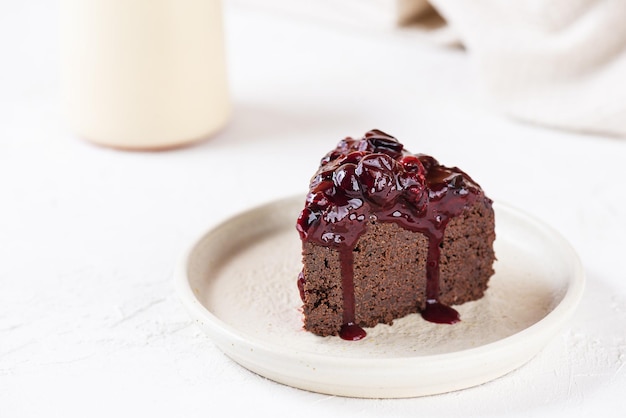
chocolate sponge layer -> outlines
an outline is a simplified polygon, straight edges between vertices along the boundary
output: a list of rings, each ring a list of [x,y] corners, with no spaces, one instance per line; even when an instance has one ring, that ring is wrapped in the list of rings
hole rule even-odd
[[[371,327],[379,323],[391,324],[393,320],[424,309],[426,302],[426,263],[428,240],[425,235],[407,230],[392,222],[368,221],[366,232],[362,235],[354,249],[355,320],[361,327]],[[493,273],[492,265],[495,259],[493,244],[495,239],[494,214],[490,200],[481,197],[475,204],[449,222],[445,230],[440,259],[440,302],[447,305],[455,305],[481,298]],[[304,288],[304,328],[320,336],[337,335],[343,323],[343,305],[341,269],[338,250],[306,241],[303,247],[304,274],[306,281]]]

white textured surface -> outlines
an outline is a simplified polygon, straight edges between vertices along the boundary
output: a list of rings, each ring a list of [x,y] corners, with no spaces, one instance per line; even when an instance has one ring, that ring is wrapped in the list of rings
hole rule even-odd
[[[625,199],[621,186],[626,150],[624,141],[556,132],[513,123],[486,110],[474,87],[476,82],[464,53],[421,46],[409,33],[354,27],[282,12],[258,2],[236,1],[226,3],[227,39],[235,112],[231,125],[218,136],[197,146],[165,153],[126,153],[90,146],[67,133],[57,118],[56,3],[32,0],[5,4],[0,19],[0,228],[0,417],[81,416],[208,416],[218,411],[283,416],[431,416],[547,416],[551,417],[620,416],[626,379],[626,279],[623,264],[626,232]],[[531,212],[561,232],[580,253],[589,281],[580,309],[564,332],[523,368],[486,385],[446,395],[404,400],[358,400],[319,395],[276,384],[249,372],[225,357],[193,324],[173,293],[172,272],[180,250],[212,221],[261,202],[301,192],[323,152],[344,135],[358,135],[375,126],[400,137],[411,151],[435,154],[443,163],[461,165],[495,198]],[[226,174],[236,182],[236,187],[225,181]]]

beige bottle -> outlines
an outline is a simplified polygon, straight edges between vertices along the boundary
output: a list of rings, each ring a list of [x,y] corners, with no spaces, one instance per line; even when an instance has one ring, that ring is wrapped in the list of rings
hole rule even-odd
[[[160,149],[179,146],[209,136],[224,126],[230,113],[224,46],[221,5],[219,0],[63,0],[61,14],[61,87],[65,117],[71,129],[81,137],[102,145],[127,149]]]

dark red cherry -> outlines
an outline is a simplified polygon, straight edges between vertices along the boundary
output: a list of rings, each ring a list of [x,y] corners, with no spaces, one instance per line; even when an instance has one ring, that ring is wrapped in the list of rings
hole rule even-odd
[[[365,136],[367,140],[371,145],[374,153],[383,153],[392,157],[393,158],[398,158],[402,153],[403,145],[398,142],[395,138],[379,130],[373,130],[368,132]]]
[[[308,234],[308,231],[313,223],[314,223],[321,217],[319,213],[312,211],[309,207],[305,207],[301,212],[299,216],[296,224],[296,228],[300,235],[301,239],[305,240]]]
[[[400,178],[400,182],[404,188],[407,188],[414,185],[419,185],[421,186],[425,184],[425,171],[423,166],[419,159],[412,155],[408,155],[401,158],[399,162],[403,169],[399,176]]]
[[[350,149],[355,140],[351,137],[347,137],[343,139],[337,144],[336,150],[345,153]]]
[[[311,208],[311,209],[316,210],[314,209],[322,210],[326,208],[331,204],[328,198],[325,193],[319,191],[317,192],[308,194],[306,201]]]
[[[354,164],[358,164],[361,159],[367,153],[364,151],[354,151],[350,153],[349,153],[342,162],[343,164],[347,164],[349,163]]]
[[[332,173],[331,171],[329,178],[318,182],[314,182],[311,187],[310,192],[314,194],[314,193],[321,192],[325,192],[329,189],[333,188],[334,184],[332,180]]]
[[[404,191],[404,195],[405,200],[412,204],[418,211],[420,214],[425,209],[428,197],[426,190],[423,186],[411,186]]]
[[[463,177],[460,173],[457,173],[449,178],[448,183],[450,188],[456,189],[460,189],[465,187],[466,183]]]
[[[411,187],[415,187],[424,188],[424,183],[423,178],[417,174],[403,171],[397,174],[397,181],[398,185],[401,190],[405,190]]]
[[[349,164],[344,164],[335,170],[333,178],[334,183],[336,187],[341,189],[348,194],[352,194],[359,193],[360,189],[358,177],[355,172],[357,167],[354,163],[347,163]]]
[[[412,155],[407,155],[402,157],[399,161],[403,167],[405,171],[412,173],[424,173],[424,168],[420,160],[416,156]]]
[[[305,302],[305,290],[304,288],[306,284],[306,281],[303,270],[298,274],[297,285],[302,302]]]
[[[343,153],[336,149],[328,153],[322,158],[320,162],[320,166],[324,166],[333,161],[344,155]]]
[[[394,171],[397,162],[387,155],[378,153],[380,154],[373,154],[363,157],[357,166],[355,172],[360,181],[364,195],[371,201],[379,206],[383,206],[393,201],[397,196],[399,192]]]
[[[416,156],[419,160],[424,168],[426,172],[430,172],[433,168],[438,166],[440,165],[438,161],[434,158],[432,156],[421,154],[416,154]]]

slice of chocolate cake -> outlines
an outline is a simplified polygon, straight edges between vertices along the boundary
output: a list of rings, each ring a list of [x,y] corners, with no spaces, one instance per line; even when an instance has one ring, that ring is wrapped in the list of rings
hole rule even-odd
[[[303,303],[305,329],[322,336],[337,335],[349,340],[357,340],[366,336],[362,327],[371,327],[379,323],[391,324],[393,320],[419,311],[426,320],[439,323],[454,323],[460,320],[457,312],[450,306],[481,298],[493,273],[494,214],[491,201],[476,182],[458,168],[442,166],[431,156],[410,154],[396,139],[378,130],[371,130],[361,139],[346,138],[322,159],[319,169],[312,179],[305,206],[298,219],[297,226],[303,245],[303,269],[298,278],[298,286]]]

